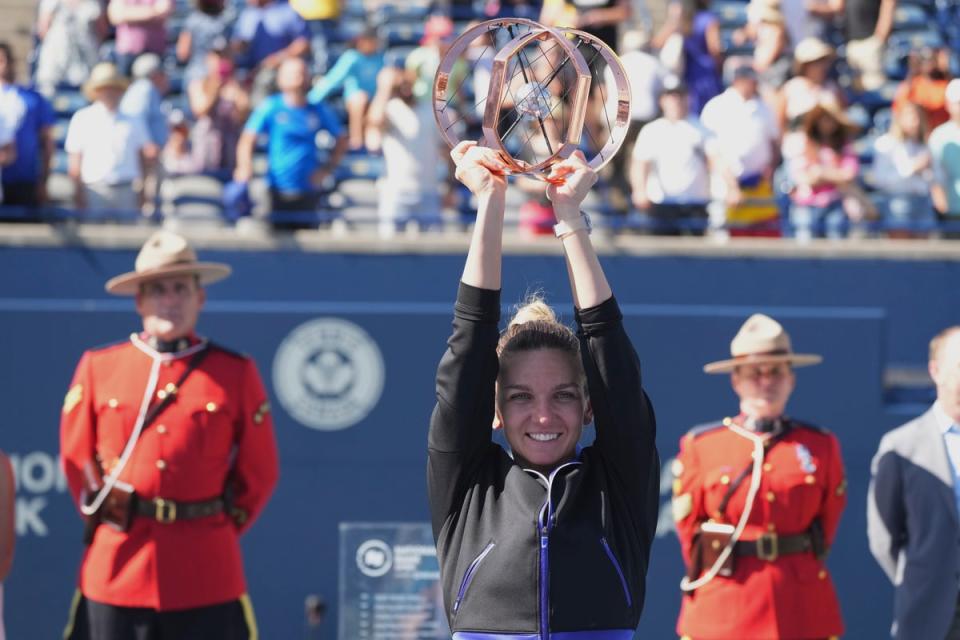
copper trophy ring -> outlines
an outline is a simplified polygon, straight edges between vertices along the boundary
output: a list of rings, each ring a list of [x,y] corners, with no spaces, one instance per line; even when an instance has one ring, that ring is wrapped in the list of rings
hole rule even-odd
[[[525,19],[500,19],[483,22],[466,30],[449,47],[441,60],[433,85],[434,114],[441,133],[451,148],[464,140],[478,140],[480,144],[500,151],[512,173],[545,177],[551,166],[579,149],[583,151],[591,167],[598,171],[614,156],[622,144],[630,123],[631,92],[624,69],[615,52],[593,35],[573,29],[551,28]]]

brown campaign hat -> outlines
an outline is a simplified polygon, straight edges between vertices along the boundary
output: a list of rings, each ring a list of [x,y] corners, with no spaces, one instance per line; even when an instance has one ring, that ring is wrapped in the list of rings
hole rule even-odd
[[[821,355],[793,353],[790,336],[777,321],[763,314],[755,314],[747,319],[731,342],[731,358],[706,364],[703,371],[710,374],[719,373],[726,373],[741,365],[787,362],[796,367],[807,366],[820,363],[822,359]]]
[[[115,295],[135,295],[143,282],[164,277],[193,274],[198,277],[201,285],[209,284],[226,278],[231,272],[231,267],[221,263],[199,262],[196,253],[184,237],[166,230],[159,230],[149,237],[141,249],[136,259],[134,271],[122,274],[111,279],[104,285],[108,292]]]

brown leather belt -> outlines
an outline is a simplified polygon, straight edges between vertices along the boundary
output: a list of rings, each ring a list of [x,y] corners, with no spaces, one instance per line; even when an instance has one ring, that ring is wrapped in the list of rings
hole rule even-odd
[[[181,502],[159,498],[147,499],[138,497],[136,501],[135,513],[139,516],[152,518],[161,523],[168,524],[180,520],[192,520],[216,515],[225,512],[225,504],[223,498],[219,497],[204,501],[188,502]]]
[[[756,557],[766,561],[774,561],[780,556],[814,551],[810,533],[803,533],[795,535],[781,537],[774,533],[766,533],[753,541],[737,541],[734,551],[737,556],[743,556]]]

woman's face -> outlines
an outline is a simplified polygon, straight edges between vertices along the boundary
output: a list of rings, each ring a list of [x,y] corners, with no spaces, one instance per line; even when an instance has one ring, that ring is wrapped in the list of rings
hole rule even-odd
[[[584,425],[592,421],[592,412],[585,394],[579,369],[574,366],[574,356],[556,349],[540,349],[509,354],[501,358],[501,371],[498,383],[496,406],[497,417],[515,457],[520,464],[547,474],[560,464],[573,458]]]
[[[739,395],[741,412],[754,419],[775,418],[783,415],[787,403],[795,385],[795,377],[789,363],[770,363],[768,364],[746,365],[738,366],[731,375],[733,390]]]
[[[823,58],[807,63],[803,68],[803,75],[816,84],[824,84],[827,80],[832,62],[830,58]]]
[[[818,132],[823,136],[829,136],[836,132],[839,126],[836,120],[828,114],[822,114],[816,121],[815,126]]]
[[[901,109],[898,115],[898,125],[905,138],[911,139],[915,139],[919,137],[920,127],[920,119],[916,107],[911,104]]]

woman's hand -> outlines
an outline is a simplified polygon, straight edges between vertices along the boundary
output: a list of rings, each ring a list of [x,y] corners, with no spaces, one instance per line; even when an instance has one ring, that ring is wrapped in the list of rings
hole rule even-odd
[[[506,193],[506,174],[508,167],[497,151],[489,148],[478,146],[476,142],[470,141],[463,141],[451,150],[450,154],[456,166],[455,177],[462,183],[475,195],[480,197]]]
[[[588,164],[582,152],[577,150],[569,157],[553,165],[549,174],[546,179],[548,183],[546,194],[554,207],[555,214],[558,220],[570,219],[579,217],[582,203],[597,180],[597,174]]]

